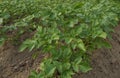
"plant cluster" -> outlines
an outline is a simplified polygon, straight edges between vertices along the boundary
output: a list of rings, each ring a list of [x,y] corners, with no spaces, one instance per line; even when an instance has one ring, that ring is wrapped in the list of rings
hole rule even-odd
[[[12,33],[14,32],[18,35],[22,35],[27,32],[32,33],[34,32],[34,35],[28,39],[27,39],[22,43],[20,47],[20,51],[24,51],[25,49],[29,49],[29,51],[33,51],[33,49],[40,49],[42,53],[46,54],[46,55],[40,65],[40,73],[34,72],[33,71],[29,78],[71,78],[73,77],[71,76],[80,71],[85,72],[86,72],[92,69],[90,65],[90,60],[89,56],[92,51],[98,48],[105,47],[111,48],[109,47],[111,47],[107,41],[106,42],[106,38],[111,38],[111,37],[110,33],[113,32],[113,28],[118,25],[119,17],[119,8],[120,10],[118,2],[111,0],[5,0],[0,3],[0,44],[1,44],[5,43],[3,42],[10,39],[8,35],[8,33]]]

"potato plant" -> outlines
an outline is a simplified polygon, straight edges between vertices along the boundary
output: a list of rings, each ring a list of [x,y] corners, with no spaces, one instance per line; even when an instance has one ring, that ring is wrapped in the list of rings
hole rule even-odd
[[[44,54],[46,54],[46,55],[40,65],[40,72],[32,72],[29,78],[71,78],[74,74],[80,72],[78,71],[86,72],[90,71],[92,69],[90,65],[90,59],[89,57],[92,51],[97,49],[100,48],[105,47],[109,48],[111,47],[109,43],[107,42],[106,38],[111,38],[111,37],[110,33],[113,32],[113,28],[118,25],[119,17],[119,11],[120,7],[117,1],[109,0],[4,0],[0,2],[0,44],[1,44],[5,43],[3,42],[10,39],[8,35],[8,33],[16,32],[16,35],[20,34],[22,35],[27,32],[31,33],[35,32],[33,36],[25,40],[20,46],[20,50],[21,52],[25,50],[25,49],[29,49],[29,51],[38,50]]]

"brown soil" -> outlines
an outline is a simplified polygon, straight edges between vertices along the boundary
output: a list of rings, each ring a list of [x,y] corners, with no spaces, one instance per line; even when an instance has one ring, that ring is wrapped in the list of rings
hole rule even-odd
[[[36,69],[34,70],[38,70],[39,68],[39,64],[43,56],[41,53],[37,59],[32,59],[32,57],[31,57],[33,53],[34,52],[27,53],[29,52],[21,52],[23,53],[18,52],[18,48],[17,46],[13,46],[12,44],[7,43],[7,44],[0,48],[0,78],[28,78],[28,76],[31,70]],[[94,52],[92,58],[92,64],[93,70],[87,73],[80,73],[74,76],[74,78],[120,78],[120,26],[119,26],[114,30],[116,30],[114,34],[113,35],[113,40],[110,41],[110,42],[113,46],[113,48],[111,49],[100,49]]]
[[[32,70],[40,71],[39,70],[39,65],[42,57],[44,56],[41,54],[42,55],[38,54],[40,55],[35,59],[32,58],[32,56],[33,52],[29,52],[29,54],[27,50],[27,52],[21,52],[21,54],[18,50],[18,46],[13,46],[12,44],[6,43],[8,44],[3,46],[5,47],[0,48],[0,78],[28,78],[28,76]]]

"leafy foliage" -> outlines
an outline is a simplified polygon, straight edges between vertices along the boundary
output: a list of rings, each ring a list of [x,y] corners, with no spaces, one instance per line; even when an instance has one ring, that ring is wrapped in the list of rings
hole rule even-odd
[[[34,35],[30,38],[25,40],[21,46],[20,47],[20,51],[24,51],[26,49],[30,49],[28,50],[33,51],[33,49],[41,49],[43,53],[47,54],[40,66],[41,71],[40,73],[34,72],[31,73],[30,78],[72,78],[72,74],[73,75],[80,70],[83,72],[86,72],[92,69],[89,64],[90,61],[89,56],[90,51],[92,51],[98,48],[105,47],[111,47],[105,39],[111,37],[110,33],[113,32],[113,28],[118,25],[119,17],[119,9],[120,9],[116,1],[110,0],[4,0],[0,5],[0,23],[2,27],[1,26],[0,33],[1,37],[0,38],[0,44],[2,44],[4,40],[9,40],[9,36],[7,36],[8,32],[18,32],[15,34],[25,34],[23,33],[27,32],[31,33],[34,32]]]

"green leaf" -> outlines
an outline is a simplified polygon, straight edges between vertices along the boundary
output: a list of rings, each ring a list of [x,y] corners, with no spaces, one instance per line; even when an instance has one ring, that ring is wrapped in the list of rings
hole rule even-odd
[[[78,41],[78,46],[81,50],[86,51],[85,45],[84,44],[82,40],[80,38]]]
[[[51,66],[49,63],[49,65],[45,71],[46,71],[46,75],[49,77],[52,77],[56,69],[56,67],[55,66],[51,64]]]
[[[45,78],[44,74],[43,73],[39,73],[36,78]]]
[[[82,57],[80,56],[78,57],[76,57],[75,61],[74,59],[75,64],[80,64],[82,60]]]
[[[23,52],[27,47],[28,49],[28,46],[24,44],[22,44],[19,49],[20,52]]]
[[[9,15],[11,14],[7,13],[2,14],[4,15],[3,18],[6,19],[7,19],[11,16]]]
[[[84,64],[83,64],[81,65],[80,66],[80,70],[85,73],[93,69],[88,65]]]
[[[66,38],[66,43],[69,44],[72,42],[73,38]]]
[[[70,63],[64,63],[63,66],[64,69],[70,69],[71,65]]]
[[[38,32],[42,32],[43,29],[42,26],[39,26],[37,29]],[[40,34],[39,33],[39,35],[40,35]]]
[[[40,65],[40,69],[43,71],[45,71],[45,65],[43,61]]]
[[[72,65],[74,65],[73,69],[75,72],[79,72],[79,65],[75,64]]]
[[[31,51],[35,48],[35,44],[34,44],[30,47],[29,51]]]
[[[72,62],[72,66],[75,72],[78,72],[79,70],[79,66],[82,60],[82,59],[81,55],[80,57],[78,57]]]
[[[112,48],[112,45],[106,41],[103,43],[104,47],[108,48]]]
[[[0,26],[1,26],[3,22],[3,18],[0,18]]]
[[[32,71],[29,77],[27,78],[37,78],[37,72],[36,71]]]
[[[98,36],[105,39],[106,39],[107,35],[107,33],[103,32]]]
[[[61,62],[55,61],[54,63],[56,67],[56,69],[59,71],[57,72],[63,73],[63,67]]]
[[[78,23],[78,19],[74,19],[70,20],[69,28],[70,27],[74,27],[74,25]]]

